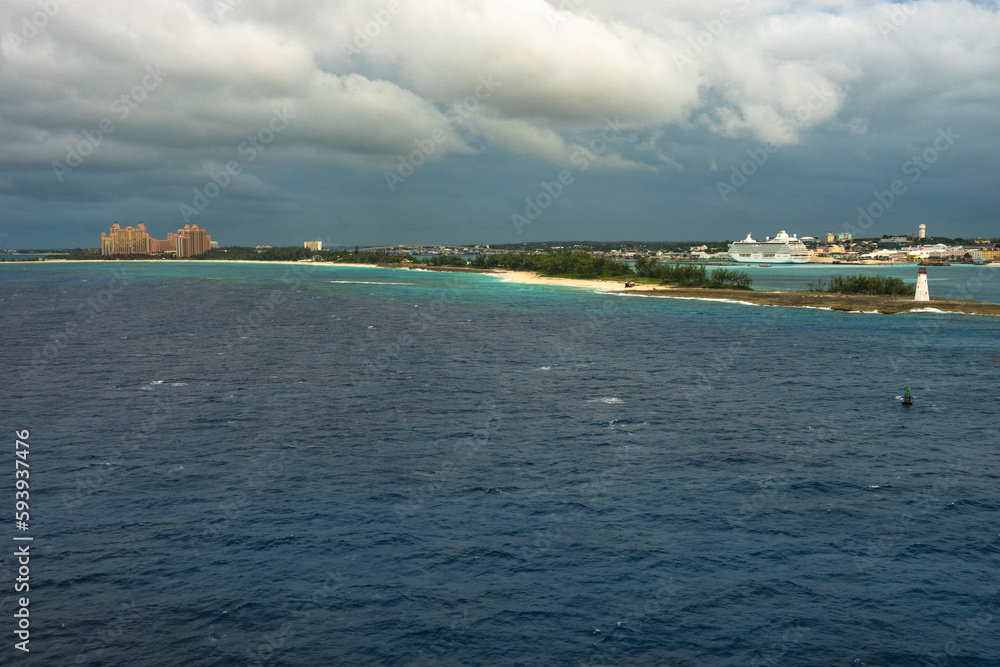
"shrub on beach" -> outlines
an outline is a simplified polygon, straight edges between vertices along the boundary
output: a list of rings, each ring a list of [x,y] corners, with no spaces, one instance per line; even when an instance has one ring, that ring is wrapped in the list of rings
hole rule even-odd
[[[820,279],[816,282],[807,282],[807,288],[811,291],[820,291],[845,294],[882,295],[895,296],[915,296],[915,285],[907,283],[900,278],[880,275],[870,276],[860,275],[852,276],[833,276],[827,281]]]

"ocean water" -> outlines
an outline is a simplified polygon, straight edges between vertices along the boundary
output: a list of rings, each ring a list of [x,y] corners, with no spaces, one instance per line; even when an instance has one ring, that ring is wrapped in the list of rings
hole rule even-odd
[[[13,511],[14,430],[30,429],[31,530],[3,529],[8,555],[0,559],[1,663],[40,665],[1000,665],[1000,458],[997,434],[1000,321],[990,317],[923,313],[890,316],[599,294],[586,289],[508,284],[493,276],[361,268],[170,262],[0,266],[2,408],[0,412],[8,450],[8,511]],[[13,536],[31,534],[31,654],[14,652]],[[1000,301],[984,279],[970,298]],[[906,385],[913,388],[913,408],[898,403]]]

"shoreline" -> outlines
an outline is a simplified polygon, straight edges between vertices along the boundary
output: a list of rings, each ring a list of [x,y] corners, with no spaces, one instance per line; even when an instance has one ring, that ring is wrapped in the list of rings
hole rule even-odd
[[[874,295],[854,295],[793,290],[779,291],[765,291],[701,288],[641,284],[625,289],[623,280],[579,279],[565,279],[528,272],[505,270],[494,270],[491,272],[511,282],[541,285],[560,285],[589,288],[607,294],[729,302],[747,305],[810,308],[847,312],[894,314],[909,312],[946,312],[1000,316],[1000,305],[970,300],[933,297],[927,302],[917,302],[909,297]]]
[[[911,312],[925,312],[956,313],[1000,316],[1000,305],[972,300],[933,297],[927,302],[915,302],[912,298],[876,295],[853,295],[795,290],[777,291],[761,291],[682,287],[640,283],[632,287],[624,288],[625,278],[593,279],[578,279],[547,276],[533,272],[502,269],[483,269],[452,267],[416,266],[404,264],[359,264],[355,263],[269,260],[159,260],[153,259],[109,260],[50,259],[26,264],[139,262],[168,264],[177,262],[223,264],[253,264],[324,267],[384,268],[495,275],[507,282],[522,284],[585,288],[605,294],[727,302],[747,305],[821,309],[834,311],[887,314]],[[0,262],[13,265],[23,262]]]

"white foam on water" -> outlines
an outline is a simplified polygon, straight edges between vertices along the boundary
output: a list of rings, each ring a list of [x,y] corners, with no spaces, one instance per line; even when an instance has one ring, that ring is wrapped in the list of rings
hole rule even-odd
[[[948,311],[932,308],[923,308],[919,309],[914,309],[897,313],[900,315],[910,313],[926,313],[937,314],[960,315],[976,316],[997,317],[997,315],[986,313],[975,313],[956,311]]]
[[[393,282],[369,281],[359,281],[337,280],[331,280],[327,283],[340,284],[376,285],[385,285],[408,286],[414,286],[416,285],[411,283]]]
[[[715,302],[727,303],[751,306],[768,307],[783,307],[778,305],[768,304],[759,304],[746,301],[704,297],[690,297],[663,295],[639,294],[620,292],[613,292],[612,295],[645,298],[663,298],[681,300],[689,300]],[[813,308],[817,309],[832,310],[828,308],[824,308],[807,306],[790,306],[792,307]],[[602,291],[598,291],[595,293],[602,293]]]
[[[622,399],[615,397],[601,397],[597,398],[588,400],[588,402],[599,402],[607,404],[619,404],[624,403]]]

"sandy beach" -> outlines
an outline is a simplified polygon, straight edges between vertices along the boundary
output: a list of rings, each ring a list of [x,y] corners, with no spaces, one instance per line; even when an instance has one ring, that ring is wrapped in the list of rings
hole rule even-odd
[[[604,280],[567,279],[545,276],[530,272],[495,270],[491,273],[503,276],[505,280],[525,284],[557,285],[589,288],[606,293],[654,297],[724,301],[749,305],[816,308],[849,312],[863,312],[885,314],[894,314],[906,312],[949,312],[1000,316],[1000,305],[969,300],[936,298],[932,297],[930,302],[916,302],[912,298],[874,295],[851,295],[821,292],[795,291],[765,291],[695,288],[641,284],[626,289],[624,279]]]
[[[553,285],[589,288],[602,291],[625,291],[626,278],[604,279],[582,279],[562,278],[542,275],[532,272],[495,269],[487,271],[488,273],[501,276],[507,281],[523,284]],[[655,285],[643,285],[642,289],[649,291],[668,291],[670,287]],[[630,291],[636,288],[629,288]]]

